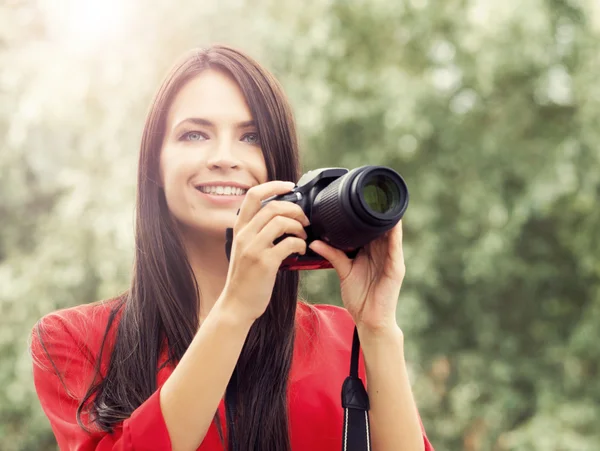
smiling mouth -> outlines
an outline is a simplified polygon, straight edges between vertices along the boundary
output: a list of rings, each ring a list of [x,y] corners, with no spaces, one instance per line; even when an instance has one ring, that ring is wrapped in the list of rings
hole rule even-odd
[[[247,190],[237,187],[223,186],[199,186],[195,188],[201,192],[207,194],[221,196],[241,196],[245,194]]]

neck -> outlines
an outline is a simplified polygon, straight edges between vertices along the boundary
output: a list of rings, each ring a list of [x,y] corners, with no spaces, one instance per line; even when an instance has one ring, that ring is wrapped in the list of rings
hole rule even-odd
[[[199,291],[199,315],[201,324],[206,317],[221,294],[225,285],[229,264],[225,252],[225,236],[218,237],[201,234],[195,234],[191,232],[183,233],[183,240],[189,262],[194,274]]]

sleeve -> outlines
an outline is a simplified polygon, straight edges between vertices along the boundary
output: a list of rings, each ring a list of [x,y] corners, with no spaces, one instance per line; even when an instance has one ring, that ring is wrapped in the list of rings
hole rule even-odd
[[[419,420],[421,427],[424,443],[424,451],[435,451],[426,434],[426,432],[419,414]]]
[[[42,408],[48,418],[61,451],[121,451],[172,450],[170,440],[159,402],[160,388],[156,391],[123,422],[116,426],[113,433],[98,431],[88,432],[79,425],[76,416],[79,403],[86,391],[93,375],[89,348],[82,344],[81,336],[69,330],[68,323],[61,317],[52,315],[42,319],[33,329],[31,337],[31,351],[33,362],[33,374],[36,391]]]

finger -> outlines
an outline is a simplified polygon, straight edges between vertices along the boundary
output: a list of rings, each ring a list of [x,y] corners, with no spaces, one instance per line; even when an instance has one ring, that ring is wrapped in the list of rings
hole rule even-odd
[[[293,202],[283,201],[271,201],[257,213],[248,224],[246,228],[253,233],[258,233],[277,216],[288,217],[300,223],[306,227],[309,225],[309,221],[301,207]]]
[[[236,228],[242,227],[252,219],[261,208],[261,201],[274,195],[284,194],[292,190],[295,185],[293,182],[281,181],[271,181],[253,187],[248,190],[242,203],[236,222]]]
[[[391,230],[390,237],[390,247],[393,252],[397,253],[403,259],[403,249],[402,245],[403,241],[403,235],[402,220]]]
[[[297,253],[303,255],[306,253],[306,241],[300,238],[294,237],[287,237],[268,251],[273,259],[281,262],[291,255]]]
[[[331,246],[324,242],[319,240],[314,240],[309,246],[309,248],[329,261],[339,276],[340,280],[344,280],[348,275],[352,267],[352,260],[342,251]]]
[[[272,247],[275,240],[285,234],[289,234],[294,235],[304,240],[307,240],[307,234],[302,224],[296,220],[285,216],[275,216],[258,234],[256,237],[256,242],[260,244],[261,248]]]
[[[400,244],[402,244],[403,232],[403,224],[401,219],[395,227],[394,226],[395,235]]]

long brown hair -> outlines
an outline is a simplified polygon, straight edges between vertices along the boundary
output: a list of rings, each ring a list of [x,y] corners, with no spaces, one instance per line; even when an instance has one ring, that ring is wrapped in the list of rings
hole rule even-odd
[[[96,364],[97,375],[100,370],[101,353],[112,325],[117,324],[116,335],[106,375],[90,387],[79,406],[77,417],[82,427],[81,414],[88,414],[93,424],[102,430],[111,432],[116,424],[129,417],[157,388],[157,369],[161,347],[168,343],[168,364],[176,364],[184,354],[197,331],[199,319],[197,286],[181,240],[170,218],[164,194],[159,182],[159,157],[166,126],[166,116],[175,96],[186,83],[206,69],[220,70],[232,76],[241,88],[257,126],[270,180],[297,181],[300,175],[297,139],[292,112],[283,90],[273,76],[247,55],[226,46],[213,46],[187,53],[172,69],[156,94],[148,114],[143,132],[139,161],[136,207],[135,260],[130,290],[116,303],[109,320]],[[299,279],[297,272],[279,272],[270,303],[265,313],[252,326],[234,371],[237,388],[235,435],[240,450],[290,451],[286,395],[288,376],[293,356],[294,326]],[[215,418],[221,432],[217,414]]]

